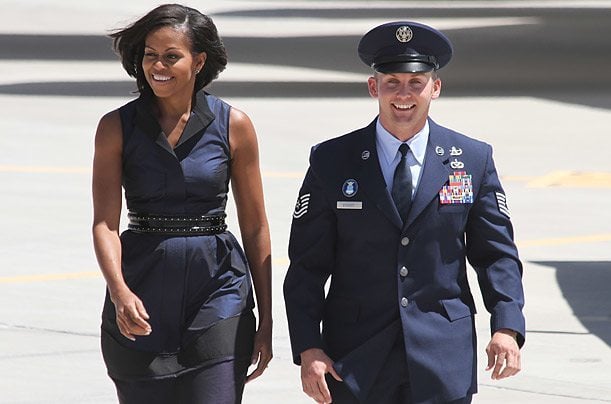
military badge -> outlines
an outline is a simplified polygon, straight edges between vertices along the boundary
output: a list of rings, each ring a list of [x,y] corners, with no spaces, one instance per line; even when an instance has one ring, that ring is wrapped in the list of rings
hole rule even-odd
[[[409,42],[413,37],[413,32],[409,26],[400,26],[396,31],[396,37],[399,42],[404,43]]]
[[[298,197],[293,214],[293,219],[298,219],[305,215],[308,211],[309,206],[310,194],[308,193],[309,194],[305,194]]]
[[[352,179],[347,179],[344,183],[342,187],[342,192],[344,196],[350,198],[356,195],[356,194],[358,190],[358,184],[356,180]]]
[[[498,207],[499,211],[500,212],[509,218],[510,218],[510,213],[509,209],[507,205],[506,197],[503,193],[499,192],[495,192]]]
[[[366,151],[363,151],[361,156],[362,160],[366,160],[369,159],[370,155],[370,152],[368,150],[364,150]]]
[[[457,171],[449,176],[449,185],[443,186],[441,191],[439,192],[440,204],[462,204],[473,203],[473,195],[472,176],[463,171]]]
[[[445,150],[440,146],[436,146],[435,150],[437,155],[442,156],[445,154]]]
[[[452,146],[450,151],[450,155],[453,156],[458,156],[462,155],[463,152],[461,148],[457,148],[454,146]]]
[[[459,159],[455,159],[449,163],[452,169],[460,169],[464,168],[464,164],[463,162],[458,160]]]

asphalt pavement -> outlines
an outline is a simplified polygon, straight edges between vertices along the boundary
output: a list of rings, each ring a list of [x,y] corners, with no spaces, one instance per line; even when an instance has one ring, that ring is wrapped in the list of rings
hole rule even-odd
[[[274,282],[274,358],[264,376],[246,386],[244,404],[312,402],[301,391],[298,368],[292,364],[281,287],[288,264],[287,247],[291,215],[312,145],[368,124],[376,115],[376,102],[366,95],[367,68],[357,59],[356,48],[360,35],[379,23],[397,19],[414,19],[443,29],[455,45],[456,57],[442,72],[442,97],[434,102],[430,115],[439,123],[493,144],[494,155],[508,198],[524,268],[526,297],[527,339],[523,352],[523,371],[514,378],[493,382],[485,369],[484,349],[489,337],[488,314],[478,299],[479,389],[474,403],[570,403],[611,402],[611,142],[609,131],[611,117],[611,1],[368,2],[360,1],[218,1],[186,3],[212,15],[228,48],[231,63],[209,90],[250,115],[258,133],[267,210],[272,233]],[[143,1],[0,0],[3,22],[0,28],[0,389],[0,403],[117,403],[114,388],[106,375],[99,348],[99,324],[105,286],[92,252],[90,182],[94,132],[100,116],[133,98],[133,85],[110,50],[110,40],[104,35],[150,10],[157,2]],[[238,235],[234,205],[229,205],[229,227]]]

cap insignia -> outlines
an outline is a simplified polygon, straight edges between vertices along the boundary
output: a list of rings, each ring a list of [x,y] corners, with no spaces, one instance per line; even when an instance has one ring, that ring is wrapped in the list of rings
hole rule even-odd
[[[405,43],[410,41],[413,37],[413,33],[410,27],[408,26],[402,26],[397,29],[396,33],[396,37],[399,42]]]

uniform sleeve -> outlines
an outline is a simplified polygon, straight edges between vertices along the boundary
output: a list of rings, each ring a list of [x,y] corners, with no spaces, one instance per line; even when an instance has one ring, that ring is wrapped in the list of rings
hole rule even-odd
[[[525,322],[522,310],[524,303],[524,295],[522,281],[522,267],[513,238],[513,229],[510,219],[510,214],[504,190],[500,183],[492,157],[492,148],[487,145],[487,158],[485,171],[482,183],[476,199],[469,215],[466,234],[467,252],[467,258],[476,271],[480,288],[486,308],[491,314],[491,334],[502,328],[512,329],[518,333],[518,343],[521,347],[525,340]]]
[[[311,165],[302,185],[294,211],[289,244],[290,265],[284,281],[284,295],[294,362],[300,364],[300,353],[310,348],[322,348],[320,325],[323,315],[325,296],[325,284],[333,269],[335,258],[336,224],[335,213],[328,202],[323,190],[322,181]]]

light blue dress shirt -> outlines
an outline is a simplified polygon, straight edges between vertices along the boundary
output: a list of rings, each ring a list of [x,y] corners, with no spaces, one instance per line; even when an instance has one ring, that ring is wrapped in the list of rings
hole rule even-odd
[[[376,125],[376,145],[380,167],[385,181],[387,190],[391,192],[393,184],[393,180],[394,172],[401,158],[398,148],[403,143],[395,137],[383,127],[378,118]],[[406,157],[412,176],[412,199],[416,192],[422,171],[429,134],[429,125],[427,119],[424,128],[406,142],[410,148]]]

